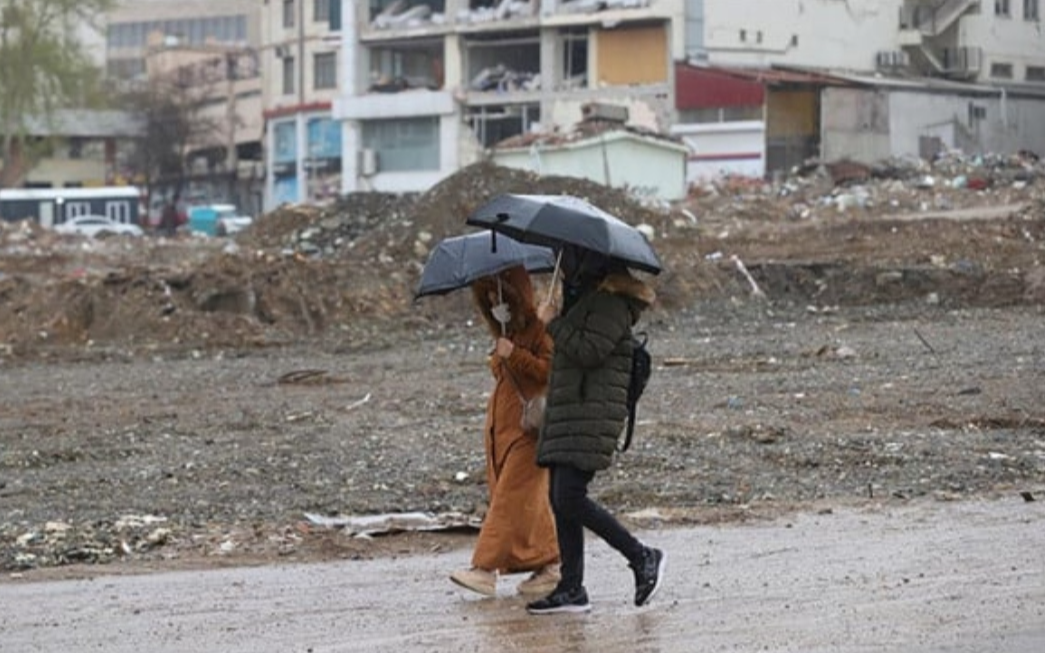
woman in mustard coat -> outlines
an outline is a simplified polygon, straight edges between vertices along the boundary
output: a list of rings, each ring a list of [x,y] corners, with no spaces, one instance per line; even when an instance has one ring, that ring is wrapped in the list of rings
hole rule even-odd
[[[489,504],[472,558],[472,568],[452,572],[451,580],[465,588],[489,596],[496,595],[498,575],[532,572],[517,588],[520,593],[538,595],[550,592],[559,581],[559,555],[553,516],[548,498],[548,472],[536,464],[537,433],[523,431],[521,420],[524,400],[544,392],[547,386],[552,350],[551,339],[537,315],[532,284],[528,273],[521,265],[476,281],[472,286],[474,300],[495,341],[488,363],[496,384],[488,402],[484,431]]]

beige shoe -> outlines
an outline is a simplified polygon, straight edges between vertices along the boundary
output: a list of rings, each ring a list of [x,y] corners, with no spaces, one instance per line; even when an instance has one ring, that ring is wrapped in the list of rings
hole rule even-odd
[[[559,564],[547,565],[535,572],[528,578],[517,585],[517,590],[520,594],[527,595],[538,595],[542,596],[550,594],[557,586],[561,578],[560,568]]]
[[[470,568],[472,569],[454,571],[450,575],[450,579],[455,583],[463,587],[483,595],[490,596],[496,596],[496,590],[497,576],[496,572],[477,568]]]

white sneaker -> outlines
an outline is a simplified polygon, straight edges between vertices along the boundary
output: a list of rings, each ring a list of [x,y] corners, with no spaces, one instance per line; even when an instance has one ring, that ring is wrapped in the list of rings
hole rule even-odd
[[[517,587],[518,593],[525,595],[545,596],[551,593],[557,586],[561,578],[560,568],[560,564],[551,564],[543,567],[521,582]]]
[[[453,582],[465,588],[486,596],[496,596],[497,572],[476,568],[463,570],[458,570],[451,573],[450,578]]]

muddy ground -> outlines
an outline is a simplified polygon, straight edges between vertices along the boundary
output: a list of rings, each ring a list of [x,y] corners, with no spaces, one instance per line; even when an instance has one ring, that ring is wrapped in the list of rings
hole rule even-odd
[[[460,223],[455,218],[495,187],[468,179],[453,194],[444,187],[418,198],[368,197],[369,211],[388,220],[355,219],[342,209],[284,208],[232,242],[179,238],[77,240],[10,225],[0,236],[0,568],[11,574],[46,577],[126,570],[368,557],[468,546],[485,506],[480,428],[490,380],[484,362],[489,344],[464,295],[410,301],[427,246]],[[946,189],[910,206],[897,200],[854,211],[812,211],[791,193],[739,191],[700,198],[673,211],[635,204],[629,215],[653,227],[666,270],[654,282],[662,298],[645,319],[657,368],[641,407],[635,446],[592,486],[598,497],[636,526],[651,528],[757,519],[802,509],[880,502],[947,501],[1010,495],[1030,500],[1045,497],[1045,341],[1041,330],[1045,292],[1045,184],[1040,179],[993,192]],[[363,537],[318,523],[317,517],[428,511],[468,525],[448,531]],[[608,191],[596,203],[628,202]],[[559,180],[557,188],[594,190]]]

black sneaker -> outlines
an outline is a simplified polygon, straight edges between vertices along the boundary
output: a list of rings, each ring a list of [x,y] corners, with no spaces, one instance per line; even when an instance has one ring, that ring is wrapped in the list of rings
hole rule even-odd
[[[566,590],[558,588],[546,597],[527,604],[527,610],[530,614],[539,615],[561,613],[585,613],[590,611],[591,607],[586,590],[581,587],[573,590]]]
[[[666,556],[662,550],[645,546],[641,562],[637,565],[631,564],[635,577],[636,589],[634,602],[636,606],[643,606],[652,599],[662,584]]]

